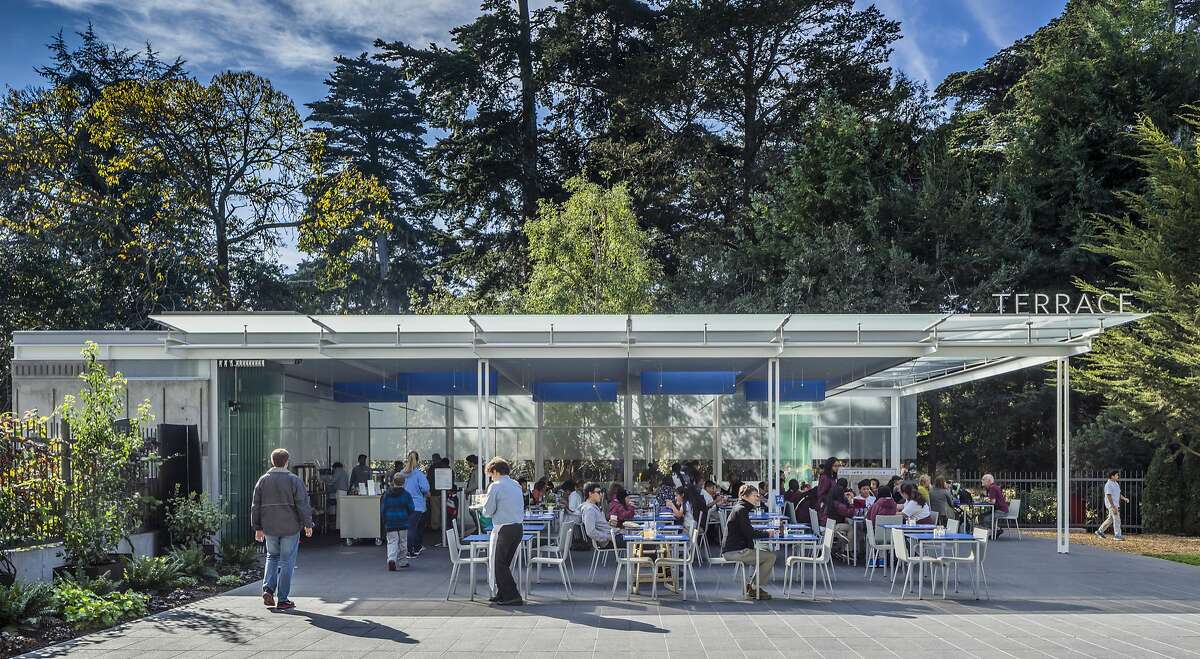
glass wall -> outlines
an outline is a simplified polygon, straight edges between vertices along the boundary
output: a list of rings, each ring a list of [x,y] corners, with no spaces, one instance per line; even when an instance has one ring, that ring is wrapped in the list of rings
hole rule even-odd
[[[557,484],[568,478],[606,482],[624,479],[624,460],[623,397],[619,396],[616,402],[575,402],[567,403],[551,402],[542,404],[543,423],[541,455],[543,475]]]
[[[672,464],[694,462],[703,476],[710,477],[714,472],[716,432],[715,421],[718,396],[709,395],[634,395],[632,404],[633,480],[639,487],[656,488],[662,476],[668,472]]]

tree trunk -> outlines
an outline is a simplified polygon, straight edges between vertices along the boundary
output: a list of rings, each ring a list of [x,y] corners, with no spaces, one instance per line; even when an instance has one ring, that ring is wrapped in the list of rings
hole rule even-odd
[[[537,119],[535,101],[535,90],[532,67],[531,36],[529,5],[528,0],[518,0],[520,38],[517,51],[520,74],[523,129],[522,152],[522,212],[524,221],[529,221],[535,217],[537,210],[537,201],[539,193],[537,179]]]

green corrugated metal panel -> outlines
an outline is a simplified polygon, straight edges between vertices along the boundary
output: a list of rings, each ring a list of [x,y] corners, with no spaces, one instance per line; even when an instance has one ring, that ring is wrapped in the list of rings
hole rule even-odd
[[[259,368],[221,368],[219,372],[219,389],[222,407],[220,417],[221,495],[232,516],[223,531],[223,536],[248,544],[253,536],[250,525],[250,506],[254,484],[269,465],[269,452],[280,445],[280,436],[283,384],[283,378],[280,369],[268,367]],[[237,413],[231,411],[229,401],[238,401]]]

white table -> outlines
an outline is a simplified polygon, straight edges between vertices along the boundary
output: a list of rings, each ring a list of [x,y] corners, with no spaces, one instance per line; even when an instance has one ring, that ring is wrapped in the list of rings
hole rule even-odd
[[[773,535],[767,538],[760,538],[755,540],[755,594],[757,600],[761,586],[761,577],[758,567],[761,547],[765,545],[769,547],[788,545],[804,547],[806,545],[814,545],[820,542],[820,537],[812,534],[802,533],[786,533],[782,535]],[[803,592],[803,564],[801,570],[801,592]]]
[[[670,534],[660,533],[648,538],[641,534],[623,534],[622,537],[626,544],[627,556],[632,556],[634,545],[659,545],[664,552],[676,546],[684,546],[686,556],[686,545],[689,540],[689,536],[682,534]],[[634,567],[631,562],[626,570],[627,576],[627,595],[632,594],[633,586],[632,571]],[[659,578],[655,569],[652,575],[653,580]]]
[[[969,543],[974,544],[975,568],[973,587],[975,598],[978,599],[978,585],[981,553],[978,539],[973,534],[955,533],[947,533],[941,536],[930,533],[920,533],[907,536],[910,540],[917,543],[919,557],[924,558],[926,545],[933,544],[944,546],[949,545],[954,545],[956,549],[960,545]],[[922,599],[925,562],[921,560],[920,565],[918,592],[918,599]],[[945,599],[947,588],[943,583],[943,599]],[[948,572],[945,577],[948,579]]]

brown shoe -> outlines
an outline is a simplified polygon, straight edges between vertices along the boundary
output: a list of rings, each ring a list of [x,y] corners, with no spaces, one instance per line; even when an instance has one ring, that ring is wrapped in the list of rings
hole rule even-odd
[[[264,605],[268,607],[275,607],[276,604],[273,592],[269,590],[264,590],[262,596]]]
[[[764,600],[769,600],[773,598],[766,590],[759,588],[758,593],[759,599]]]
[[[287,600],[282,600],[278,603],[277,610],[287,610],[294,609],[296,606],[294,602]]]
[[[393,560],[389,560],[388,563],[388,570],[393,572],[397,570],[397,565],[395,561]]]

